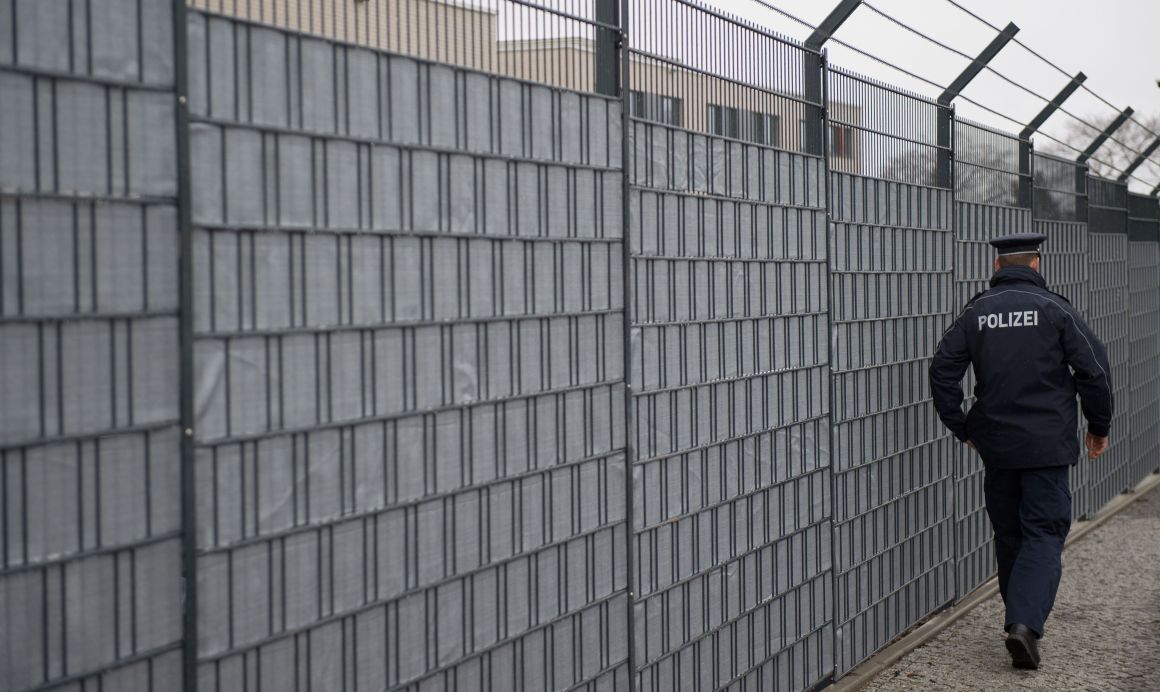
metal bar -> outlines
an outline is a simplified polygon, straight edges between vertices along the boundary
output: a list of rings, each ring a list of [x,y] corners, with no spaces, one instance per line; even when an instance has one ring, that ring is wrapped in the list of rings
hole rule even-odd
[[[819,51],[838,29],[852,14],[862,2],[862,0],[842,0],[817,27],[805,41],[805,46],[812,50]]]
[[[823,175],[823,187],[825,215],[824,244],[826,256],[825,269],[826,302],[825,310],[828,315],[835,315],[835,299],[832,273],[834,243],[831,231],[833,222],[830,157],[827,138],[821,136]],[[832,420],[832,413],[836,399],[836,378],[833,374],[835,360],[836,340],[832,337],[833,325],[827,328],[826,351],[826,365],[831,373],[826,382],[829,405],[825,414],[829,449],[837,449],[837,436]],[[821,95],[823,106],[828,106],[829,96],[829,75],[828,53],[823,51],[819,67],[822,88]],[[835,595],[829,615],[831,623],[831,651],[837,652],[839,648],[837,621],[839,604]],[[830,560],[831,568],[830,581],[832,593],[836,595],[838,585],[835,567],[838,559],[836,542],[831,541]],[[831,499],[837,497],[837,475],[833,473],[833,460],[829,464],[831,472],[829,482]],[[830,113],[828,107],[823,107],[820,114],[823,133],[829,126]],[[828,678],[832,680],[837,673],[838,658],[835,653]],[[834,512],[832,499],[828,518],[832,532]]]
[[[1076,163],[1086,163],[1092,156],[1114,132],[1120,128],[1131,116],[1134,111],[1133,107],[1127,107],[1108,126],[1076,159]]]
[[[1160,135],[1154,139],[1154,140],[1146,149],[1137,156],[1132,162],[1121,174],[1117,179],[1117,182],[1126,182],[1133,172],[1148,159],[1148,157],[1160,147]]]
[[[1019,31],[1019,27],[1011,22],[996,36],[946,89],[938,98],[938,102],[948,106],[961,92],[983,69],[998,53]]]
[[[936,115],[937,127],[936,182],[938,187],[948,189],[954,189],[953,165],[954,159],[953,142],[954,120],[954,109],[953,104],[940,104]]]
[[[1034,159],[1033,144],[1025,138],[1021,137],[1019,143],[1019,168],[1017,186],[1018,184],[1018,206],[1032,210],[1034,216],[1034,196],[1033,192],[1034,182]]]
[[[822,83],[825,78],[822,66],[824,58],[816,52],[805,52],[803,56],[803,92],[807,103],[805,116],[804,151],[813,154],[822,154],[824,150],[824,122],[826,105],[823,100],[824,87]],[[863,0],[842,0],[818,26],[806,41],[805,46],[813,51],[819,51],[832,35],[860,4]]]
[[[632,82],[630,65],[632,53],[630,34],[630,13],[628,0],[622,0],[620,8],[621,42],[620,47],[621,148],[622,188],[622,251],[623,351],[625,460],[624,471],[626,597],[625,618],[627,645],[627,679],[629,692],[637,690],[636,628],[634,619],[636,568],[633,545],[635,491],[633,478],[636,449],[633,409],[632,375],[633,370],[632,353],[633,315],[631,309],[635,301],[632,248],[629,230],[631,222],[632,177],[630,173],[630,163],[633,150],[631,137],[633,124],[630,102]]]
[[[1086,75],[1082,72],[1078,72],[1071,80],[1028,124],[1019,134],[1019,139],[1027,139],[1041,127],[1051,115],[1059,109],[1062,105],[1078,88],[1086,79]]]
[[[187,9],[185,0],[173,0],[171,5],[174,37],[174,81],[177,188],[179,321],[179,376],[180,464],[182,555],[182,676],[184,692],[195,692],[198,688],[198,616],[195,477],[194,421],[194,364],[192,180],[188,91]]]

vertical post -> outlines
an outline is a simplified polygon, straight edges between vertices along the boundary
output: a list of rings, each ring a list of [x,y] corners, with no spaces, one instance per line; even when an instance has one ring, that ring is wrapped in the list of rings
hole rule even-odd
[[[621,31],[617,29],[619,25],[618,0],[595,0],[595,20],[598,24],[596,28],[595,53],[594,59],[595,91],[600,94],[614,97],[618,95],[619,76],[618,71],[621,40]]]
[[[1018,32],[1020,28],[1013,23],[1009,23],[979,54],[944,91],[937,99],[937,103],[947,110],[940,110],[937,126],[937,177],[939,186],[950,189],[953,185],[951,173],[953,155],[952,146],[953,113],[950,109],[952,102],[962,91]]]
[[[1089,221],[1089,205],[1087,193],[1089,169],[1087,165],[1076,166],[1075,173],[1076,209],[1077,220],[1085,221]]]
[[[953,189],[953,146],[952,139],[954,115],[954,109],[952,105],[939,103],[937,115],[936,164],[936,186],[946,189]]]
[[[1034,208],[1033,189],[1034,185],[1033,174],[1033,152],[1030,138],[1046,121],[1080,86],[1087,79],[1083,72],[1078,72],[1060,91],[1027,125],[1019,134],[1020,144],[1020,154],[1019,201],[1021,206]]]
[[[1036,213],[1033,194],[1034,186],[1034,159],[1033,144],[1027,139],[1021,137],[1019,141],[1019,167],[1017,200],[1020,207],[1032,209],[1033,217]]]
[[[619,68],[619,75],[614,71],[612,76],[614,80],[619,76],[619,85],[608,85],[612,94],[619,93],[621,103],[622,285],[622,335],[624,391],[625,461],[624,465],[625,539],[626,602],[625,623],[627,644],[628,692],[634,692],[638,689],[635,626],[634,618],[636,578],[633,539],[635,490],[634,485],[634,465],[636,460],[632,378],[632,350],[634,290],[633,260],[630,228],[632,221],[631,200],[632,186],[630,158],[633,152],[632,139],[632,114],[630,108],[631,86],[631,51],[629,31],[629,0],[624,0],[619,6],[619,15],[613,13],[609,22],[619,26],[618,40],[613,49]],[[605,13],[616,9],[616,0],[596,0]]]
[[[803,149],[806,154],[823,155],[825,148],[825,112],[826,106],[823,81],[823,59],[821,52],[824,45],[838,28],[844,23],[860,4],[863,0],[842,0],[817,27],[805,42],[805,49],[803,53],[803,80],[804,108]]]
[[[826,105],[823,99],[823,91],[822,60],[820,54],[807,50],[803,52],[803,83],[805,102],[804,109],[803,152],[822,156],[825,147],[824,124]]]
[[[172,0],[172,15],[174,66],[174,97],[176,132],[177,193],[179,314],[178,319],[179,343],[179,362],[180,475],[181,570],[182,588],[182,674],[184,692],[198,692],[198,614],[194,448],[194,379],[191,178],[186,0]]]

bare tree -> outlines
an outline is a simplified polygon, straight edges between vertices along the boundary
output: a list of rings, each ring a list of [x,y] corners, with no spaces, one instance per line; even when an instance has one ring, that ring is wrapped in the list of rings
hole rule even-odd
[[[1136,114],[1113,134],[1113,138],[1107,141],[1095,154],[1089,165],[1093,174],[1114,180],[1131,162],[1155,140],[1160,131],[1160,113],[1146,115]],[[1101,134],[1084,124],[1072,119],[1059,138],[1075,149],[1084,150]],[[1078,155],[1075,151],[1045,138],[1040,138],[1036,143],[1036,149],[1065,158],[1073,159]],[[1148,179],[1155,176],[1154,170],[1146,167],[1156,165],[1146,163],[1144,168],[1138,170],[1139,176]],[[1111,123],[1111,118],[1084,118],[1090,122],[1104,126]],[[1160,150],[1150,156],[1151,162],[1160,162]]]

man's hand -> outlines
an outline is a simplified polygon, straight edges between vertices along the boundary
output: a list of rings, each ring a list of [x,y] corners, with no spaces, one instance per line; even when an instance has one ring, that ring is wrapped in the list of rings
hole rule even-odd
[[[1089,459],[1094,460],[1103,454],[1108,449],[1109,438],[1106,436],[1100,437],[1088,432],[1085,437],[1085,445],[1088,451]]]

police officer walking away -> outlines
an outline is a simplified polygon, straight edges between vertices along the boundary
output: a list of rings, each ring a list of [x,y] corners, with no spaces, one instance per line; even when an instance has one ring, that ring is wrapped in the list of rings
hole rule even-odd
[[[999,583],[1005,607],[1006,646],[1016,668],[1038,669],[1040,658],[1037,642],[1055,599],[1061,575],[1061,553],[1071,522],[1071,496],[1068,484],[1068,467],[1078,461],[1076,392],[1088,423],[1085,443],[1091,460],[1106,451],[1113,410],[1111,375],[1105,348],[1068,300],[1048,290],[1041,274],[1039,247],[1046,235],[1026,232],[990,241],[997,250],[990,289],[975,295],[943,336],[929,371],[933,401],[941,420],[956,437],[977,450],[985,464],[985,504],[994,529]],[[969,364],[974,367],[976,402],[964,416],[961,381]]]

